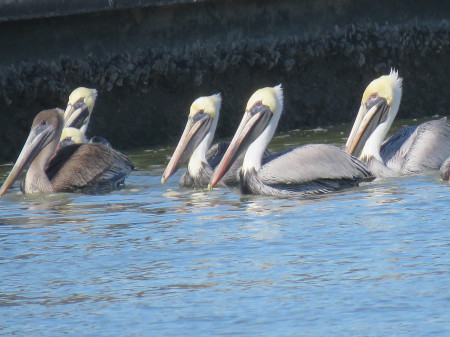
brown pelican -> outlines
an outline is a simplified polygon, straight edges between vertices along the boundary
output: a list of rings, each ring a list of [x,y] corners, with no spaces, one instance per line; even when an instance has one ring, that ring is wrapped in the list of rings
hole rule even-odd
[[[9,188],[22,171],[29,165],[22,187],[22,192],[26,193],[49,192],[79,192],[92,194],[108,192],[117,188],[134,167],[126,156],[106,146],[99,144],[76,144],[64,147],[54,156],[55,150],[59,142],[64,124],[63,117],[63,111],[59,109],[41,111],[34,119],[29,136],[14,166],[0,189],[0,196],[4,195]]]
[[[83,87],[79,87],[70,94],[67,106],[64,115],[65,127],[74,127],[80,129],[84,135],[87,129],[91,114],[93,110],[97,96],[97,92],[95,89],[91,89]]]
[[[365,166],[356,159],[335,146],[324,144],[311,144],[289,149],[269,156],[263,164],[263,153],[273,136],[283,109],[283,94],[281,85],[257,90],[249,99],[244,116],[233,139],[221,161],[217,167],[211,179],[209,188],[213,188],[226,172],[237,156],[246,150],[241,170],[239,171],[241,192],[245,194],[257,194],[281,196],[302,196],[329,192],[356,185],[361,181],[371,179],[371,175]]]
[[[402,80],[398,75],[397,71],[392,70],[389,75],[381,76],[370,83],[364,92],[360,108],[357,117],[346,144],[347,152],[358,157],[366,164],[374,175],[378,177],[384,177],[416,173],[428,170],[437,170],[450,155],[450,126],[446,123],[446,119],[434,120],[426,122],[417,126],[406,127],[398,131],[384,142],[383,141],[398,111],[402,94]]]
[[[214,145],[210,148],[218,122],[221,105],[221,98],[220,94],[210,96],[197,98],[192,104],[186,126],[179,142],[162,176],[161,182],[163,183],[178,170],[179,167],[190,157],[187,170],[180,179],[180,186],[199,188],[207,186],[214,169],[219,162],[228,146],[228,143],[219,143]],[[222,186],[229,185],[237,185],[237,181],[236,172],[242,163],[242,159],[236,161],[236,163],[225,176],[223,180]]]

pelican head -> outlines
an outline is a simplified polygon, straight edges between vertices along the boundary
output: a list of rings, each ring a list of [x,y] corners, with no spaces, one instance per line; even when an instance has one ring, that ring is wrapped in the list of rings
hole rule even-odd
[[[9,188],[24,169],[33,162],[37,164],[43,171],[49,159],[53,154],[56,148],[64,124],[63,119],[63,111],[59,109],[43,110],[34,119],[29,135],[21,152],[17,160],[8,176],[4,182],[0,190],[0,197],[4,195]]]
[[[206,153],[213,139],[216,128],[222,101],[220,93],[219,94],[198,98],[192,103],[186,126],[179,142],[162,176],[161,182],[164,183],[168,178],[174,174],[187,158],[191,157],[188,169],[194,171],[198,171],[202,162],[206,162]]]
[[[97,95],[97,91],[95,89],[91,89],[83,87],[79,87],[70,94],[68,103],[64,115],[65,127],[73,127],[81,129],[82,132],[85,133],[88,125],[90,116],[93,110]]]
[[[211,179],[209,187],[210,189],[214,187],[226,173],[233,163],[243,152],[247,151],[244,158],[242,169],[245,170],[253,168],[259,170],[263,154],[268,144],[273,136],[283,109],[283,91],[281,85],[273,87],[268,87],[257,90],[250,98],[247,104],[243,118],[225,154],[217,167]]]
[[[367,157],[372,156],[381,161],[380,151],[381,144],[387,133],[398,111],[402,94],[402,78],[398,76],[398,72],[392,69],[390,74],[382,76],[372,81],[367,87],[363,95],[360,108],[346,145],[347,152],[352,155],[362,157]]]
[[[72,144],[83,144],[87,142],[87,141],[84,134],[82,133],[80,129],[75,128],[71,127],[64,127],[61,134],[59,145],[60,148],[62,148]]]

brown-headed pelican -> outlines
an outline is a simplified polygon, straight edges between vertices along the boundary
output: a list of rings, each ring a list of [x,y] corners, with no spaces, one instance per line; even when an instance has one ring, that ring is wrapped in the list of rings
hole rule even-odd
[[[274,154],[263,161],[263,153],[273,136],[283,109],[283,94],[281,85],[257,90],[249,99],[244,116],[225,154],[217,167],[208,187],[213,188],[226,172],[235,159],[240,153],[245,152],[244,160],[239,174],[241,192],[245,194],[254,194],[271,195],[287,197],[292,196],[302,196],[329,192],[356,185],[363,180],[370,180],[372,177],[365,165],[335,146],[324,144],[311,144],[293,148]]]
[[[221,98],[220,94],[210,96],[197,98],[191,105],[188,120],[180,140],[162,176],[161,182],[163,183],[178,170],[179,167],[190,157],[187,170],[180,179],[180,185],[185,187],[206,188],[213,173],[214,168],[216,167],[226,150],[228,143],[219,143],[214,145],[210,148],[218,122],[221,105]],[[223,179],[222,186],[238,184],[236,173],[243,159],[236,161],[235,165],[228,172]]]
[[[97,96],[97,92],[95,89],[91,89],[83,87],[79,87],[70,94],[67,106],[64,115],[65,127],[74,127],[80,129],[82,133],[86,135],[86,131],[90,120],[90,116],[93,110]]]
[[[385,177],[410,174],[431,170],[437,170],[450,155],[450,126],[446,123],[446,119],[428,121],[418,126],[412,126],[401,129],[385,141],[383,141],[398,111],[402,94],[402,80],[398,75],[397,71],[392,70],[389,75],[381,76],[370,83],[364,92],[360,108],[346,145],[348,153],[356,156],[367,165],[373,174],[378,177]]]
[[[79,192],[91,194],[105,193],[118,188],[133,168],[132,164],[126,156],[106,146],[99,144],[76,144],[64,147],[55,156],[54,153],[59,142],[64,124],[63,111],[59,109],[41,111],[34,119],[29,136],[14,166],[0,189],[0,196],[4,195],[9,188],[22,171],[29,165],[22,187],[22,193],[55,192]]]

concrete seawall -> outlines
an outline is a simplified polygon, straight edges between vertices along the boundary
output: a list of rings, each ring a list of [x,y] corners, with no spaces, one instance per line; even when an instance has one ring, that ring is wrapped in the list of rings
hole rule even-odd
[[[351,1],[347,0],[325,1],[257,1],[215,0],[193,1],[78,1],[78,7],[60,7],[48,0],[38,11],[30,0],[15,6],[7,1],[0,2],[0,132],[0,160],[14,160],[24,142],[33,118],[40,110],[57,106],[64,108],[70,91],[79,86],[98,88],[99,95],[91,122],[90,133],[108,138],[114,146],[121,149],[175,142],[181,134],[190,105],[197,96],[222,92],[223,104],[217,135],[223,137],[232,135],[242,115],[246,100],[259,87],[282,83],[285,90],[285,112],[280,122],[280,129],[321,126],[353,120],[360,102],[362,92],[370,80],[396,67],[404,79],[404,93],[399,117],[447,115],[450,71],[450,4],[442,1]]]

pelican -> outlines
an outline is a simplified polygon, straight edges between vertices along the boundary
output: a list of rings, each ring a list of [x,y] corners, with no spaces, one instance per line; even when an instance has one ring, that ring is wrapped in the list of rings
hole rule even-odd
[[[22,171],[29,165],[22,187],[22,193],[79,192],[91,194],[105,193],[118,188],[133,168],[132,164],[126,156],[106,146],[99,144],[76,144],[64,147],[55,156],[54,153],[59,142],[64,124],[63,111],[59,109],[43,110],[34,119],[29,136],[14,166],[0,189],[0,196],[3,196]]]
[[[69,100],[64,114],[65,128],[78,128],[86,138],[86,132],[95,103],[97,96],[97,90],[83,87],[79,87],[73,91],[69,97]],[[109,141],[100,136],[94,136],[89,139],[88,143],[99,143],[107,146],[112,147]],[[84,140],[83,143],[88,141]]]
[[[66,146],[74,144],[97,143],[102,144],[111,148],[113,146],[105,138],[98,136],[91,137],[88,141],[87,139],[81,130],[73,127],[64,127],[61,135],[60,142],[58,148],[59,149]]]
[[[64,115],[65,127],[72,127],[79,128],[85,135],[90,120],[90,116],[93,110],[97,96],[97,92],[95,89],[91,89],[83,87],[79,87],[70,94],[67,106]]]
[[[180,185],[186,187],[192,187],[196,188],[207,187],[209,181],[213,173],[214,169],[219,162],[228,146],[228,143],[219,143],[214,145],[210,148],[218,122],[221,105],[221,94],[210,95],[212,96],[199,97],[191,104],[188,120],[180,140],[162,176],[161,182],[163,183],[172,176],[185,161],[190,156],[187,170],[180,179]],[[238,184],[236,173],[243,159],[235,161],[236,163],[225,176],[223,180],[222,186]]]
[[[62,131],[59,144],[59,148],[63,148],[70,145],[77,144],[84,144],[88,142],[85,136],[81,130],[73,127],[64,127]]]
[[[449,158],[441,165],[440,170],[440,175],[443,180],[445,180],[450,181],[450,158]]]
[[[307,195],[325,193],[356,185],[362,181],[372,179],[371,175],[365,165],[335,146],[324,144],[311,144],[288,149],[272,155],[263,161],[263,153],[273,136],[283,109],[283,93],[281,85],[257,90],[249,99],[244,116],[226,152],[211,178],[209,188],[213,188],[221,179],[235,159],[242,152],[246,151],[241,169],[239,173],[241,193],[246,194],[252,194],[271,195],[285,197],[299,197]]]
[[[438,170],[443,163],[450,155],[450,128],[445,119],[434,120],[423,123],[418,126],[412,126],[401,129],[385,141],[383,141],[394,120],[400,105],[402,93],[402,79],[395,70],[391,70],[389,75],[381,76],[370,83],[364,92],[360,108],[346,145],[347,153],[357,156],[365,163],[376,177],[386,177],[411,174],[431,170]]]

